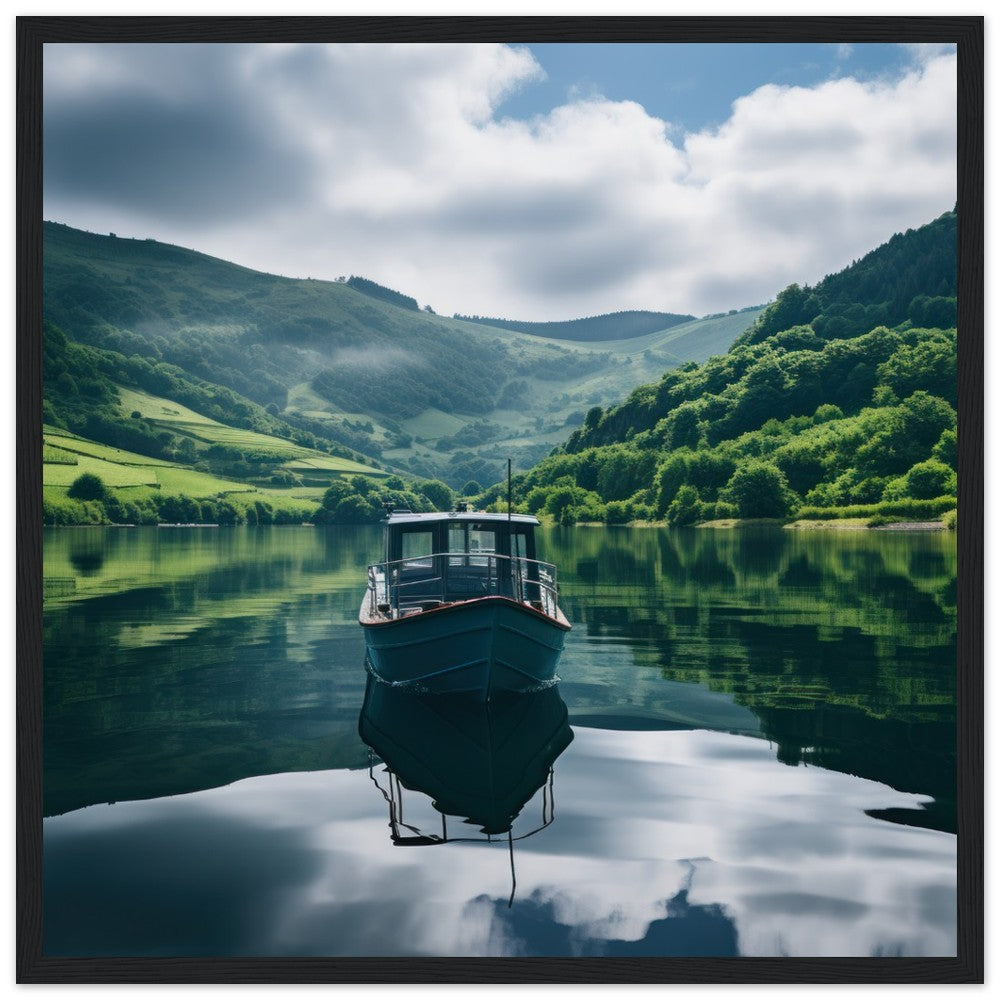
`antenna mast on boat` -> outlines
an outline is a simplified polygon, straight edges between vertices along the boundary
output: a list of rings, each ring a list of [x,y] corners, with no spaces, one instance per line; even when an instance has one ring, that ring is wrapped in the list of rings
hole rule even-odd
[[[508,458],[507,481],[507,503],[508,523],[510,524],[511,520],[512,500],[512,462],[511,458]]]

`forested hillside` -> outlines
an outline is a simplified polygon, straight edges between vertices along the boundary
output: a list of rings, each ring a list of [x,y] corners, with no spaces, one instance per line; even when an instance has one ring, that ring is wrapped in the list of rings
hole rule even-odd
[[[132,386],[175,401],[224,424],[287,440],[361,462],[364,456],[291,425],[235,391],[192,376],[175,366],[138,355],[128,356],[115,352],[72,342],[59,327],[45,321],[43,341],[44,394],[43,423],[106,443],[156,457],[173,457],[180,444],[170,435],[153,429],[142,418],[122,413],[119,386]]]
[[[658,382],[637,387],[621,405],[605,410],[595,405],[561,449],[515,482],[520,508],[542,513],[567,523],[582,520],[625,521],[655,517],[681,524],[728,517],[857,516],[890,520],[932,518],[956,507],[956,215],[949,212],[928,225],[897,236],[850,267],[810,288],[793,285],[785,289],[726,353],[666,372]]]

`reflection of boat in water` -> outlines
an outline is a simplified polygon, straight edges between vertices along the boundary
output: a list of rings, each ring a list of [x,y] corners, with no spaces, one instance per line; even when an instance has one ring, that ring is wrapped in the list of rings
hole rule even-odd
[[[497,689],[525,690],[552,681],[570,624],[558,606],[555,566],[535,560],[534,527],[539,523],[534,516],[462,511],[428,514],[395,511],[386,518],[383,561],[369,567],[367,588],[358,618],[365,632],[369,666],[379,678],[394,683],[409,682],[432,686],[435,691],[474,692],[487,699]]]
[[[431,694],[385,684],[369,676],[359,723],[360,737],[385,764],[385,772],[379,773],[373,757],[370,774],[388,802],[392,843],[401,846],[424,846],[458,841],[504,839],[512,844],[548,826],[554,818],[553,763],[573,739],[566,708],[556,686],[528,693],[499,692],[489,703],[455,694]],[[434,812],[427,813],[434,825],[422,828],[403,819],[403,789],[423,794],[432,801]],[[534,827],[526,816],[526,831],[514,836],[514,822],[541,788],[541,815]],[[449,830],[448,817],[459,820],[460,826]],[[385,788],[378,778],[388,774]]]

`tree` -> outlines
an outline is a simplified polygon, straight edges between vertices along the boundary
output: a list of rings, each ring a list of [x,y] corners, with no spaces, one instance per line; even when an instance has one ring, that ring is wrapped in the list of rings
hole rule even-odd
[[[939,440],[932,450],[932,457],[946,464],[953,470],[957,470],[957,435],[954,430],[948,429],[943,432]]]
[[[576,493],[577,487],[567,486],[559,486],[550,492],[545,503],[545,508],[555,519],[561,523],[564,514],[570,511],[576,499]]]
[[[371,523],[377,521],[382,512],[365,497],[357,494],[353,494],[338,502],[333,510],[331,519],[333,523],[344,524],[352,524]]]
[[[907,495],[915,499],[933,499],[941,496],[954,495],[956,490],[956,473],[946,465],[934,458],[912,466],[905,477]]]
[[[615,500],[608,503],[605,510],[605,520],[607,524],[624,524],[632,519],[632,508],[631,504],[624,501]]]
[[[176,451],[176,457],[178,461],[189,464],[194,463],[197,459],[197,449],[194,442],[191,438],[185,437],[179,441]]]
[[[664,421],[665,443],[670,450],[674,450],[685,447],[696,449],[699,443],[700,435],[700,407],[698,403],[690,402],[685,402],[675,409]]]
[[[790,488],[800,495],[805,494],[823,480],[827,470],[823,458],[822,443],[815,440],[804,440],[794,437],[791,442],[781,447],[774,455],[774,461],[787,478]]]
[[[817,425],[834,420],[843,419],[844,415],[840,408],[833,404],[824,403],[818,406],[813,416],[813,422]]]
[[[84,473],[75,479],[69,488],[68,493],[69,498],[81,500],[103,500],[107,494],[107,488],[100,477],[92,473]]]
[[[742,518],[781,518],[787,516],[792,508],[794,497],[790,490],[784,473],[773,464],[757,460],[751,460],[737,467],[720,497],[723,501],[734,504]]]
[[[871,434],[856,450],[855,459],[858,468],[867,476],[901,476],[915,464],[927,458],[945,431],[954,429],[956,422],[955,412],[946,400],[932,396],[922,390],[916,392],[897,407],[876,411],[878,417]]]
[[[921,339],[915,344],[903,344],[884,362],[878,366],[878,377],[895,392],[898,398],[907,398],[919,389],[934,395],[955,404],[957,395],[957,347],[954,333],[935,333],[930,335],[922,333]]]
[[[914,453],[927,454],[939,440],[944,431],[955,428],[957,421],[955,411],[947,401],[920,390],[902,402],[900,408],[903,415],[903,432]]]
[[[446,484],[438,480],[429,480],[416,484],[416,491],[421,494],[439,511],[450,510],[454,502],[454,491]]]
[[[343,479],[336,479],[325,492],[322,499],[322,507],[333,510],[340,501],[356,492],[349,482]]]
[[[790,381],[782,366],[781,360],[772,351],[760,359],[747,373],[738,385],[733,388],[734,406],[725,424],[726,437],[734,437],[745,431],[756,429],[772,417],[784,418],[788,413]]]
[[[660,469],[657,479],[657,501],[656,512],[658,517],[663,517],[681,487],[684,483],[687,475],[687,463],[682,455],[676,454],[670,456]]]
[[[162,522],[179,524],[199,523],[201,518],[201,508],[199,502],[185,494],[163,496],[158,500],[158,515]]]
[[[596,492],[605,500],[625,500],[637,491],[648,485],[652,474],[655,455],[649,452],[640,452],[616,444],[606,449],[599,467],[596,488]]]
[[[701,516],[702,507],[697,490],[693,486],[685,484],[678,491],[667,512],[667,519],[672,524],[680,526],[694,524]]]
[[[926,295],[919,295],[912,300],[908,309],[909,316],[915,325],[925,327],[948,328],[956,326],[957,318],[956,297],[942,296],[930,297]]]
[[[354,492],[363,496],[368,496],[376,486],[375,482],[371,478],[361,475],[354,475],[350,477],[349,482]]]
[[[772,335],[796,326],[810,323],[821,311],[820,301],[809,287],[803,288],[796,284],[792,284],[779,293],[775,302],[767,307],[750,330],[740,339],[748,343],[759,343]]]
[[[698,451],[688,457],[686,482],[696,487],[703,498],[710,500],[715,499],[718,491],[726,485],[733,473],[736,463],[726,455],[707,451]]]

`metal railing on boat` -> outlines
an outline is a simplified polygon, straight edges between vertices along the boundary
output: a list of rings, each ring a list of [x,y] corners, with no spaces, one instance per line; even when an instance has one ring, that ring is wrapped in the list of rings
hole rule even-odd
[[[368,567],[368,590],[369,612],[394,618],[447,604],[483,596],[504,596],[533,607],[551,616],[556,616],[558,603],[557,570],[553,564],[527,558],[490,553],[444,552],[374,564]]]

